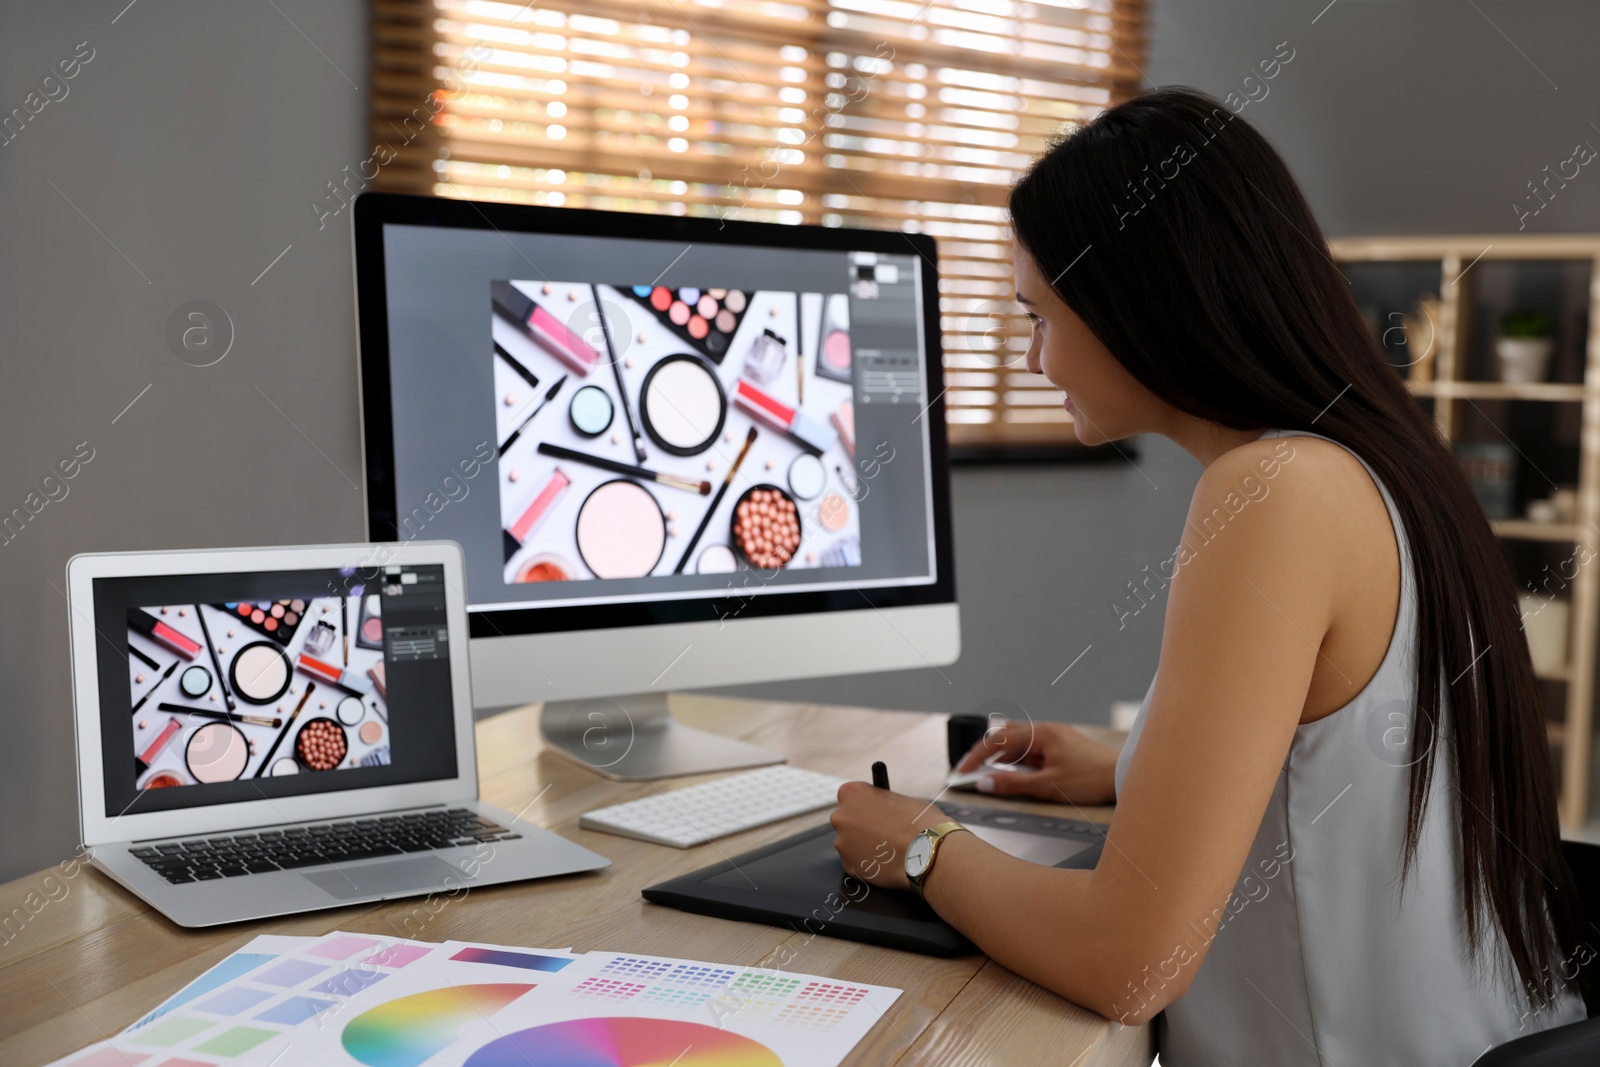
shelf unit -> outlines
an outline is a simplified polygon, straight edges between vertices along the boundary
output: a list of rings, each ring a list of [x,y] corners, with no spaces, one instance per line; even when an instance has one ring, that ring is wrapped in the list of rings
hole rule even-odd
[[[1566,829],[1582,828],[1588,821],[1596,682],[1595,641],[1600,625],[1600,235],[1512,235],[1356,237],[1329,240],[1331,251],[1358,299],[1394,308],[1374,324],[1387,348],[1392,330],[1383,328],[1425,295],[1437,298],[1432,380],[1407,380],[1410,392],[1431,407],[1440,435],[1452,449],[1487,426],[1516,448],[1533,489],[1553,480],[1526,453],[1532,450],[1563,471],[1575,471],[1575,522],[1537,522],[1521,518],[1495,519],[1490,528],[1507,543],[1526,591],[1533,591],[1524,561],[1565,551],[1577,569],[1564,591],[1570,600],[1567,665],[1540,675],[1549,737],[1559,776],[1561,821]],[[1491,379],[1484,356],[1493,343],[1484,326],[1506,310],[1508,300],[1555,307],[1558,352],[1552,369],[1555,382],[1509,383]],[[1541,408],[1536,433],[1518,431],[1531,420],[1512,416],[1512,407]]]

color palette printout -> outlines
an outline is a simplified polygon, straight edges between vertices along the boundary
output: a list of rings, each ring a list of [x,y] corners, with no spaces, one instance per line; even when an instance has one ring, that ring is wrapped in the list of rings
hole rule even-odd
[[[117,1037],[60,1061],[60,1067],[222,1067],[266,1067],[281,1064],[355,1067],[626,1067],[835,1067],[893,1004],[901,990],[816,976],[683,959],[605,952],[576,955],[566,951],[458,942],[432,944],[337,933],[319,939],[257,938]]]
[[[333,1026],[353,996],[391,979],[439,948],[437,944],[335,932],[320,938],[261,936],[246,944],[118,1035],[58,1061],[60,1067],[218,1067],[245,1062],[257,1052],[279,1056],[292,1034]]]
[[[498,441],[504,580],[507,584],[860,565],[861,549],[854,469],[853,377],[847,294],[510,280],[491,283],[494,396]]]
[[[499,1035],[469,1051],[462,1059],[440,1060],[454,1067],[505,1067],[526,1063],[535,1049],[543,1055],[533,1062],[575,1067],[597,1064],[738,1064],[753,1067],[834,1067],[865,1035],[901,994],[898,989],[782,971],[631,954],[592,952],[580,957],[566,984],[514,1002],[491,1020]]]
[[[134,772],[139,790],[174,787],[388,764],[390,756],[380,596],[368,595],[285,598],[280,600],[156,605],[128,610],[129,683],[132,699]]]

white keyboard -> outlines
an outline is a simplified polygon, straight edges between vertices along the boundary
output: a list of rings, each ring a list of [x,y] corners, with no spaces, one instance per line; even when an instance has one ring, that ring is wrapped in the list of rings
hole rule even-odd
[[[776,765],[689,787],[658,793],[636,800],[581,814],[579,827],[607,832],[679,848],[686,848],[782,819],[836,805],[838,789],[845,779],[784,765]]]

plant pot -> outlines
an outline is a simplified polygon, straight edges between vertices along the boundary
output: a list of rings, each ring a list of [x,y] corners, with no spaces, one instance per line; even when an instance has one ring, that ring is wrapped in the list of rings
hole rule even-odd
[[[1495,348],[1501,381],[1507,383],[1532,383],[1544,381],[1547,374],[1553,348],[1553,340],[1549,338],[1515,338],[1501,337],[1496,339]]]

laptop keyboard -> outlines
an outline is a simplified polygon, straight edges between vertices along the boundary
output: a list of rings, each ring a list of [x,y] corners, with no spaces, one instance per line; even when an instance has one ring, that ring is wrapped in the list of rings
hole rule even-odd
[[[243,876],[520,838],[495,822],[461,807],[232,835],[175,841],[132,848],[130,853],[174,884]]]

